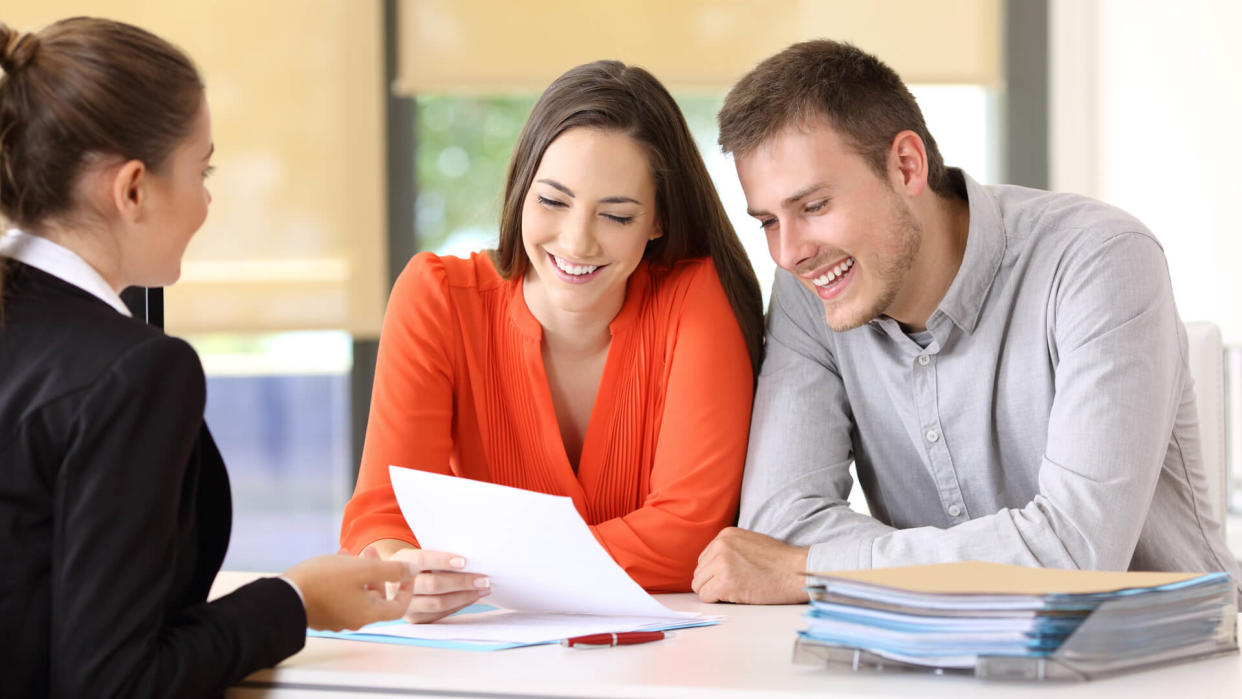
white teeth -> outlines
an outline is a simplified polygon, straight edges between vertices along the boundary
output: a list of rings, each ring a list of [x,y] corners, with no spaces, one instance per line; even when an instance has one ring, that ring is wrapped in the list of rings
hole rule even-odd
[[[553,260],[558,268],[565,273],[576,276],[580,276],[592,273],[600,267],[597,265],[575,265],[566,262],[556,255],[552,255]]]
[[[816,287],[823,287],[833,282],[850,269],[854,265],[855,261],[852,257],[835,266],[823,275],[811,281]]]

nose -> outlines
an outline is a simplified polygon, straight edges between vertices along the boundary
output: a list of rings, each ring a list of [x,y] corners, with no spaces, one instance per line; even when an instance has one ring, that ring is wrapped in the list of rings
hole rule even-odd
[[[816,251],[816,245],[806,235],[800,222],[795,219],[776,226],[776,230],[770,232],[768,237],[769,249],[774,261],[781,267],[794,272],[805,262],[815,257]]]
[[[596,233],[594,215],[588,211],[581,214],[567,217],[558,235],[558,241],[561,254],[581,260],[585,260],[594,256],[599,252],[599,243]]]

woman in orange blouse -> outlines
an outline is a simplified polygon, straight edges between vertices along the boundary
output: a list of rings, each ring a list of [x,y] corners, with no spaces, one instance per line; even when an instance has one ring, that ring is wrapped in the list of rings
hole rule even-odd
[[[507,179],[498,249],[463,259],[423,253],[413,258],[395,285],[384,322],[360,476],[343,521],[342,545],[352,552],[406,560],[426,572],[418,576],[407,620],[433,621],[487,594],[486,571],[459,572],[469,565],[452,554],[420,550],[395,501],[387,470],[390,464],[569,496],[602,545],[635,580],[649,590],[688,591],[698,554],[720,529],[734,522],[748,433],[754,378],[762,350],[761,298],[755,276],[719,201],[681,113],[668,92],[647,71],[615,62],[598,62],[571,69],[543,92],[519,137]]]

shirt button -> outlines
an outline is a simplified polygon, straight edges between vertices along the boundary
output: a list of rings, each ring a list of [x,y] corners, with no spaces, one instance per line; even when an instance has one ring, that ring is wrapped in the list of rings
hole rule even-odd
[[[927,366],[930,362],[930,357],[925,354],[918,356],[917,360],[920,366]]]
[[[962,509],[959,505],[955,504],[949,507],[947,511],[950,516],[956,517],[962,514]]]
[[[925,437],[928,442],[935,443],[940,439],[940,435],[937,431],[933,430],[929,430],[925,433]]]

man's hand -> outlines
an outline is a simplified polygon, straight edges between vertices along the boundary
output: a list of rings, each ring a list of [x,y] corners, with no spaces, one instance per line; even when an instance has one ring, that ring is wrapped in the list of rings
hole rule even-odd
[[[808,596],[804,589],[808,549],[791,546],[774,538],[736,527],[731,527],[722,530],[700,555],[692,583],[692,588],[704,602],[731,602],[749,604],[789,604],[807,602]]]

